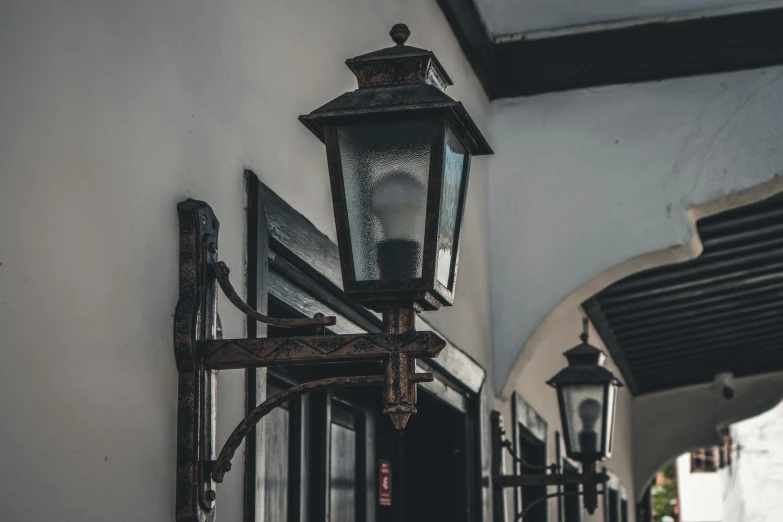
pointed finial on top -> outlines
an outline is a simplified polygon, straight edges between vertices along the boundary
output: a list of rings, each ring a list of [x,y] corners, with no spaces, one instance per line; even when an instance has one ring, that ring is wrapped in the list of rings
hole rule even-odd
[[[410,31],[408,27],[404,24],[398,23],[393,26],[389,33],[393,41],[399,46],[404,45],[410,35]]]
[[[586,343],[589,337],[589,320],[586,316],[583,319],[583,331],[580,335],[580,339],[581,339],[583,343]]]

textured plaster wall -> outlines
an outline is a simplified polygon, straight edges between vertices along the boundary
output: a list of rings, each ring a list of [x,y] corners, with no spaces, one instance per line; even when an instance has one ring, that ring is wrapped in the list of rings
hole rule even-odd
[[[764,414],[731,426],[734,443],[741,447],[734,454],[733,466],[723,474],[723,503],[725,514],[722,522],[775,522],[783,519],[783,451],[780,443],[783,438],[783,402]]]
[[[722,394],[722,385],[714,383],[692,386],[639,396],[634,399],[632,415],[634,444],[633,471],[638,495],[642,492],[659,468],[685,451],[720,443],[719,431],[725,426],[762,413],[777,405],[783,397],[783,373],[777,372],[732,380],[728,383],[734,391],[734,399],[726,400]]]
[[[693,238],[688,209],[777,178],[783,170],[783,67],[762,70],[584,90],[497,102],[493,107],[492,137],[496,155],[492,163],[490,193],[492,248],[492,309],[495,383],[499,392],[510,374],[514,380],[547,332],[536,332],[537,327],[570,295],[575,305],[613,281],[610,277],[581,295],[574,293],[602,273],[639,256],[687,244]]]
[[[0,451],[3,457],[1,518],[11,522],[56,520],[66,522],[173,520],[174,505],[176,378],[172,344],[172,318],[177,296],[178,229],[175,203],[188,197],[208,200],[222,222],[220,257],[241,275],[245,252],[243,168],[250,168],[333,239],[334,229],[324,147],[295,119],[356,85],[343,60],[391,44],[387,32],[394,23],[407,22],[412,30],[411,45],[434,49],[456,84],[448,93],[463,101],[481,128],[487,130],[491,109],[436,2],[363,0],[221,0],[106,0],[4,1],[0,32],[0,329],[3,333],[3,363],[0,367]],[[488,190],[487,161],[474,160],[456,306],[426,318],[456,345],[490,366]],[[221,372],[219,384],[219,440],[224,440],[242,414],[242,372]],[[219,520],[240,520],[241,465],[236,466],[219,489]],[[221,299],[225,335],[243,336],[243,317]]]
[[[678,504],[680,511],[680,522],[723,522],[721,479],[719,472],[691,472],[690,461],[690,453],[685,453],[676,459],[678,498]]]

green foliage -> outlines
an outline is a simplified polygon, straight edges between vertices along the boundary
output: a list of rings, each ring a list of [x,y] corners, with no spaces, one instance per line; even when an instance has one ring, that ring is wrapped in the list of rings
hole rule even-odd
[[[674,463],[673,461],[669,463],[661,470],[666,478],[672,480],[675,478],[675,472]]]
[[[663,516],[669,516],[676,520],[675,510],[676,498],[676,484],[673,482],[666,483],[653,486],[651,491],[652,493],[653,513],[655,522],[662,522]]]

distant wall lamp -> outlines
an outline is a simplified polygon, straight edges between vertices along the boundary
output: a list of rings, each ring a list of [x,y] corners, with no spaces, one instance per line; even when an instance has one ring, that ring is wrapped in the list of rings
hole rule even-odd
[[[215,482],[222,482],[237,448],[258,422],[274,408],[301,394],[329,387],[383,385],[385,409],[397,429],[403,429],[415,408],[417,383],[432,380],[432,374],[415,374],[415,358],[436,356],[446,343],[432,332],[415,332],[415,312],[453,304],[463,215],[471,156],[493,152],[463,106],[442,92],[452,82],[432,52],[403,45],[411,33],[405,25],[396,24],[389,33],[397,45],[346,61],[358,80],[359,89],[339,97],[300,119],[326,146],[344,289],[365,306],[383,313],[384,334],[325,335],[325,328],[336,323],[334,317],[272,319],[253,310],[236,294],[229,280],[229,268],[217,259],[219,223],[208,203],[188,199],[178,205],[180,228],[180,295],[176,310],[174,332],[179,381],[176,518],[178,522],[209,522],[215,518]],[[216,370],[377,359],[385,363],[385,374],[359,377],[337,377],[300,384],[267,399],[242,420],[218,454],[215,440]],[[314,334],[305,337],[222,339],[217,312],[217,288],[218,284],[230,301],[252,320],[283,327],[311,327]]]
[[[617,388],[623,384],[603,365],[606,358],[602,351],[588,343],[588,320],[584,319],[584,330],[580,337],[582,342],[564,353],[569,365],[547,382],[556,388],[567,457],[583,464],[582,474],[561,474],[559,463],[538,470],[550,473],[526,473],[526,468],[536,468],[526,463],[520,456],[512,454],[512,458],[521,464],[521,474],[503,475],[503,448],[512,451],[513,444],[506,439],[501,414],[492,411],[492,468],[495,509],[493,522],[505,522],[505,505],[504,488],[515,488],[525,486],[553,486],[571,484],[581,484],[585,508],[591,515],[597,507],[598,485],[609,480],[606,472],[596,472],[596,463],[611,457]],[[562,495],[555,493],[535,501],[514,517],[519,521],[539,502]]]

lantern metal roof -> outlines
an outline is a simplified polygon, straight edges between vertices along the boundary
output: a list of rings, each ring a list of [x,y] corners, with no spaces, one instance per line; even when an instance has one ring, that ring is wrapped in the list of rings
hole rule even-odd
[[[586,384],[591,383],[612,383],[618,386],[624,386],[611,371],[604,366],[606,355],[601,350],[587,342],[588,336],[584,332],[581,336],[582,343],[568,350],[564,354],[569,364],[547,382],[551,386],[555,387],[559,384],[578,383]]]
[[[327,120],[376,115],[409,114],[417,111],[446,110],[460,126],[461,136],[472,155],[484,155],[493,153],[491,148],[461,102],[454,100],[442,91],[452,82],[442,65],[431,51],[404,45],[411,31],[403,24],[396,24],[390,33],[396,45],[349,59],[345,63],[357,77],[359,89],[345,93],[308,114],[300,116],[299,120],[323,142],[324,138],[323,123]]]

